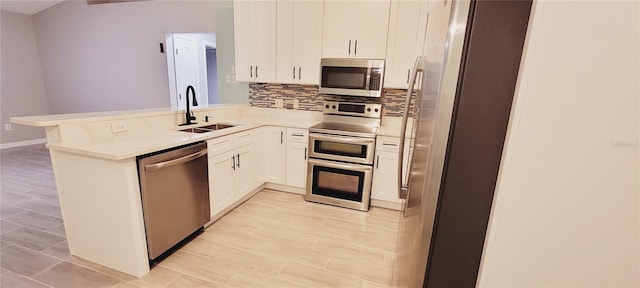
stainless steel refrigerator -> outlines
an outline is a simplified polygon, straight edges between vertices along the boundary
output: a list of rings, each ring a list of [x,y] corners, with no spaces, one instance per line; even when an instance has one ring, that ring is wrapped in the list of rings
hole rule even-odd
[[[401,135],[401,145],[409,145],[409,164],[406,171],[402,171],[403,149],[400,149],[399,194],[405,201],[398,239],[397,252],[392,284],[397,287],[474,287],[476,283],[504,141],[529,19],[531,0],[491,1],[445,1],[430,2],[423,56],[416,59],[406,99]]]

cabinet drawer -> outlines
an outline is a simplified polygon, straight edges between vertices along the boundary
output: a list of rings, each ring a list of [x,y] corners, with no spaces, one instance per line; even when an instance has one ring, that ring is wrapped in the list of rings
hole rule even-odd
[[[307,143],[308,141],[308,130],[306,129],[291,128],[287,128],[287,141],[294,142],[298,142]]]
[[[399,150],[399,138],[397,137],[379,136],[377,137],[376,146],[376,151],[381,151],[398,152]]]
[[[253,138],[253,130],[249,130],[247,131],[241,132],[234,134],[236,141],[236,147],[239,147],[244,145],[253,143],[254,139]]]
[[[229,135],[225,136],[219,137],[207,141],[208,153],[208,158],[228,151],[234,148],[235,144],[236,135]]]

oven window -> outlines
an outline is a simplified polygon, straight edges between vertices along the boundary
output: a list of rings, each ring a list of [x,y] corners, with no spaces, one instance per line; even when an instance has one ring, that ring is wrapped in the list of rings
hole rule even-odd
[[[313,166],[313,180],[312,194],[360,202],[362,201],[362,193],[365,175],[365,173],[363,172],[348,170],[319,166]]]
[[[361,158],[366,158],[367,152],[367,145],[357,144],[351,144],[338,142],[334,142],[321,140],[315,140],[315,153],[321,153],[325,154],[345,156]]]
[[[326,66],[322,68],[322,87],[331,88],[356,89],[365,89],[366,85],[366,76],[368,72],[366,68],[342,67],[336,67]]]

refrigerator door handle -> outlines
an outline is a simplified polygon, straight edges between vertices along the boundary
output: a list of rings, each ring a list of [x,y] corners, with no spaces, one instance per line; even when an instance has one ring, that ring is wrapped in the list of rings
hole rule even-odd
[[[407,199],[408,189],[407,183],[405,183],[403,175],[403,161],[406,132],[408,118],[409,106],[411,101],[411,97],[413,93],[416,80],[418,73],[422,72],[424,68],[422,57],[417,57],[412,72],[408,86],[408,90],[405,102],[401,128],[400,133],[399,151],[398,166],[398,183],[399,187],[398,192],[398,197],[401,199]],[[412,161],[409,158],[408,161]]]

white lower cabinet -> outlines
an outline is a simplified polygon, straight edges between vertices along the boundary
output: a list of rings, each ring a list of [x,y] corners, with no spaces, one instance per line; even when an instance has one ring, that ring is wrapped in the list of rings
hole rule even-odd
[[[249,130],[231,135],[216,138],[208,141],[208,148],[209,152],[208,159],[209,186],[210,200],[210,211],[212,217],[230,206],[237,200],[243,197],[249,193],[256,187],[255,183],[254,172],[255,167],[253,141],[253,130]]]
[[[249,144],[241,147],[235,150],[236,154],[235,163],[235,183],[236,199],[239,199],[245,196],[249,193],[254,189],[254,170],[255,166],[254,157],[253,144]]]
[[[234,171],[232,168],[232,157],[236,154],[232,153],[235,151],[229,151],[212,157],[209,157],[208,161],[209,184],[210,202],[210,210],[211,216],[213,216],[231,205],[235,200],[235,184]]]
[[[265,126],[256,129],[256,150],[257,160],[256,177],[258,184],[265,182],[268,182],[278,184],[285,184],[285,178],[286,172],[285,168],[286,150],[286,128],[273,126]]]
[[[308,130],[304,129],[287,128],[286,166],[286,185],[303,188],[306,188],[307,171],[308,147]]]
[[[398,168],[399,146],[399,138],[397,137],[377,136],[376,149],[373,173],[371,199],[397,203],[402,203],[402,200],[398,196],[399,187],[398,182]],[[403,160],[404,171],[407,169],[408,149],[405,148]]]

